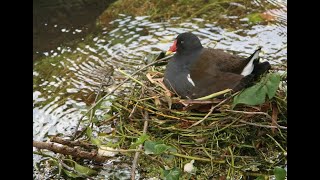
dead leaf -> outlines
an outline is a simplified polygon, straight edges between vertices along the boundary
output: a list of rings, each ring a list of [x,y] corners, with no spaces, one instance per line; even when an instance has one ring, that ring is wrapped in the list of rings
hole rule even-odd
[[[172,100],[170,96],[167,96],[165,93],[164,97],[168,104],[169,109],[171,109],[172,105]]]
[[[153,78],[150,73],[147,73],[146,76],[151,83],[155,84],[156,83],[153,79]]]
[[[268,12],[268,11],[260,14],[261,18],[265,20],[266,21],[275,21],[276,20],[276,16],[272,15],[270,11]]]
[[[157,107],[161,106],[161,102],[159,98],[159,96],[157,96],[154,92],[150,92],[150,95],[151,93],[153,100],[154,98],[154,102]]]
[[[163,82],[163,78],[160,78],[162,79],[158,79],[160,80],[158,81],[160,86],[165,90],[165,94],[170,97],[174,94],[174,93],[169,90],[164,84]]]

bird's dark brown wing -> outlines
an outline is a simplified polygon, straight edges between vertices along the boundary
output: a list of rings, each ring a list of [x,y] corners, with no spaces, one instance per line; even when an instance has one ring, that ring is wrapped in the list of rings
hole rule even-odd
[[[240,74],[248,62],[248,59],[227,53],[222,50],[218,49],[205,48],[201,53],[198,60],[200,62],[196,62],[198,65],[204,63],[208,65],[208,66],[211,64],[215,64],[220,71],[225,72],[230,72],[238,74]]]
[[[229,88],[232,89],[234,88],[240,83],[243,76],[239,74],[228,72],[221,71],[217,64],[213,63],[212,63],[204,58],[198,61],[190,67],[190,76],[195,85],[192,92],[191,98],[196,98],[205,96],[209,94],[224,90]]]

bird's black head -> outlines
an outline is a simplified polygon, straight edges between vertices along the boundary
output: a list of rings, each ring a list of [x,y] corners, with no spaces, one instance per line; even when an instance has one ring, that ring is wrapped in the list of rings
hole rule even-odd
[[[179,34],[174,42],[174,44],[170,47],[169,51],[174,52],[176,51],[179,54],[187,54],[188,52],[192,52],[195,50],[203,47],[198,37],[192,33],[188,32],[180,34]]]

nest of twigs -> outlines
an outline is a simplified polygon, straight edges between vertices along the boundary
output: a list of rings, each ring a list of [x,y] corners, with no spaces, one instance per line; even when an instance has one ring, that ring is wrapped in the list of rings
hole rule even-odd
[[[188,100],[179,98],[167,89],[162,82],[163,76],[163,66],[150,66],[157,63],[151,63],[130,75],[121,70],[117,71],[128,77],[114,89],[96,102],[80,120],[87,115],[87,119],[82,122],[87,125],[75,137],[95,146],[96,150],[86,154],[76,149],[70,150],[66,147],[55,147],[51,144],[46,144],[34,142],[35,147],[49,150],[60,153],[67,151],[67,155],[75,156],[94,160],[105,161],[104,155],[97,152],[101,151],[121,153],[126,156],[134,159],[132,165],[132,180],[135,176],[135,169],[139,165],[140,177],[161,177],[165,179],[248,179],[256,178],[267,179],[272,175],[277,175],[278,169],[286,167],[287,153],[287,111],[286,88],[278,88],[272,98],[255,106],[243,104],[237,104],[234,108],[232,104],[236,95],[241,92],[222,91],[196,100]],[[111,98],[106,98],[114,92],[118,87],[122,87],[129,79],[133,82]],[[94,114],[99,110],[109,115],[98,120]],[[104,127],[114,127],[106,133]],[[103,102],[109,102],[108,107],[102,106]],[[101,146],[107,146],[111,148],[102,150]],[[286,81],[285,77],[280,81]],[[67,145],[71,143],[61,143]]]
[[[163,75],[161,67],[153,67],[148,70],[136,78],[130,77],[134,83],[128,94],[124,97],[115,99],[113,105],[115,110],[121,117],[121,121],[119,125],[119,132],[128,136],[140,137],[143,133],[144,122],[148,121],[147,133],[149,141],[156,142],[160,142],[174,148],[176,152],[171,152],[155,155],[148,155],[140,157],[140,164],[142,169],[146,176],[157,167],[168,168],[178,167],[182,170],[185,164],[195,159],[194,167],[198,169],[192,173],[184,173],[182,176],[186,178],[193,177],[196,179],[206,179],[212,177],[216,178],[220,177],[231,177],[232,179],[262,176],[267,177],[274,174],[274,167],[282,167],[286,166],[287,132],[286,128],[287,124],[286,94],[284,90],[278,89],[275,96],[262,104],[256,106],[252,106],[241,104],[232,109],[231,105],[234,97],[237,93],[232,94],[227,90],[220,93],[225,95],[223,98],[214,98],[216,95],[200,100],[187,100],[174,96],[170,91],[166,89],[162,82]],[[121,149],[128,149],[132,143],[138,140],[134,138],[127,138],[120,146]],[[168,160],[167,155],[173,155],[173,159]],[[153,163],[150,164],[150,156],[152,156]]]

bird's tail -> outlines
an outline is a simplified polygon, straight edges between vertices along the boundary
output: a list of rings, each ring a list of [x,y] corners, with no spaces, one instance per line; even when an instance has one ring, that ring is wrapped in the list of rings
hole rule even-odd
[[[241,73],[241,75],[246,76],[252,73],[254,69],[254,65],[258,63],[259,63],[259,54],[261,51],[261,47],[259,47],[251,56],[247,58],[247,62],[248,62],[246,66],[244,68]]]
[[[246,66],[243,71],[243,73],[246,69],[248,71],[244,74],[240,73],[245,76],[240,82],[234,89],[234,91],[237,91],[247,87],[252,86],[255,81],[258,80],[259,77],[266,72],[271,69],[271,67],[270,63],[266,61],[261,63],[259,61],[259,57],[258,55],[261,50],[261,47],[260,47],[247,59],[250,59],[249,63]],[[250,66],[250,70],[249,68]]]

